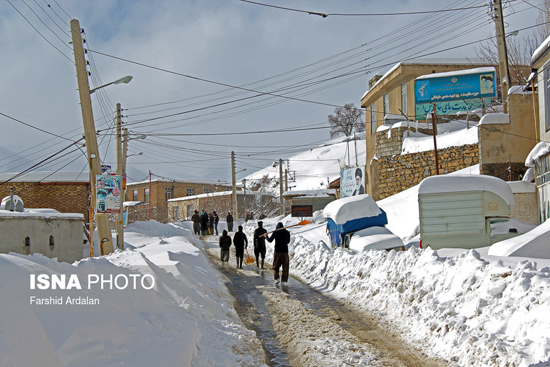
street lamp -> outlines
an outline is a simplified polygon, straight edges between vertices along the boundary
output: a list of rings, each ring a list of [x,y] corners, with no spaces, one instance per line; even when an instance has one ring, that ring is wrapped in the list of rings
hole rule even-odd
[[[126,84],[130,82],[133,78],[132,76],[126,76],[106,84],[90,90],[90,94],[94,93],[97,90],[107,86],[115,84],[119,84],[123,83]]]

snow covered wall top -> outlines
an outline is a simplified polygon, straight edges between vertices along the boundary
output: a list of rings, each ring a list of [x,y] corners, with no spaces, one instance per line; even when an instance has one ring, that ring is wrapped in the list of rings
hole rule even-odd
[[[472,175],[452,175],[448,176],[434,176],[424,179],[419,186],[419,194],[449,193],[452,192],[485,191],[491,192],[502,198],[508,205],[511,211],[515,206],[515,201],[513,193],[509,185],[504,181],[496,177],[483,175],[478,176]]]
[[[336,200],[328,204],[324,209],[323,213],[325,217],[332,219],[335,223],[340,225],[354,219],[377,216],[381,214],[382,212],[376,203],[367,193],[363,195],[353,196]]]

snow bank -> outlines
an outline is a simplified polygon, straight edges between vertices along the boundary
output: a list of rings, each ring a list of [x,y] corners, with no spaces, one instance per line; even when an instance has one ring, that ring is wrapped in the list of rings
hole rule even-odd
[[[253,332],[245,328],[232,306],[232,299],[224,285],[224,279],[211,266],[199,250],[185,239],[189,234],[173,225],[164,225],[154,222],[130,225],[126,238],[135,247],[105,257],[86,259],[75,264],[60,263],[37,254],[30,256],[0,254],[0,365],[5,366],[144,366],[244,366],[260,366],[265,362],[260,343]],[[31,289],[30,277],[37,274],[75,276],[80,280],[83,289]],[[87,284],[88,276],[118,279],[118,283]],[[61,304],[38,305],[32,303],[31,298],[62,300]],[[93,304],[66,304],[66,298],[82,299]],[[138,278],[137,289],[131,284],[123,288],[123,279]],[[146,279],[147,288],[142,287],[141,278]]]
[[[414,247],[405,252],[369,251],[356,253],[340,249],[332,250],[322,242],[312,243],[302,236],[297,236],[291,267],[293,272],[314,286],[328,290],[334,295],[370,312],[382,316],[403,334],[403,338],[432,356],[443,358],[462,366],[526,366],[550,358],[550,319],[546,316],[550,307],[550,272],[547,267],[537,271],[536,264],[526,261],[521,262],[514,268],[504,266],[502,262],[490,262],[483,260],[474,249],[453,257],[441,257],[433,250],[421,250]]]
[[[480,119],[479,124],[480,125],[485,125],[504,124],[510,124],[510,118],[509,114],[501,113],[487,113]]]

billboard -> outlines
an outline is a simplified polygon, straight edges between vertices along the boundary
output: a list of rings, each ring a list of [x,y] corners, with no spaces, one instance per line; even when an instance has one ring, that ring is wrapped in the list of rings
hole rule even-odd
[[[294,217],[312,217],[313,215],[313,206],[311,205],[291,205],[291,216]]]
[[[341,170],[340,185],[341,194],[341,198],[359,195],[365,193],[365,180],[364,167],[356,167],[352,168],[346,169]]]
[[[415,79],[415,101],[416,105],[420,104],[456,101],[463,100],[496,97],[496,87],[495,83],[496,77],[496,70],[492,67],[487,67],[451,72],[430,74],[419,77]]]
[[[121,176],[105,174],[96,176],[96,209],[97,213],[119,213],[121,209]]]

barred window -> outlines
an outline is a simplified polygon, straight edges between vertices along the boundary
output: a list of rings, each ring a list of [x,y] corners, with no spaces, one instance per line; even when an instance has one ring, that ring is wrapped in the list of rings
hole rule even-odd
[[[145,199],[145,203],[149,203],[149,190],[147,187],[145,190],[144,188]]]
[[[193,188],[187,188],[186,191],[187,192],[187,196],[191,196],[195,195],[195,189]]]
[[[172,200],[173,189],[172,187],[168,187],[166,188],[165,189],[165,193],[166,201],[170,200],[171,198]]]
[[[213,189],[209,187],[204,187],[204,188],[203,192],[206,193],[212,193],[213,191]]]

